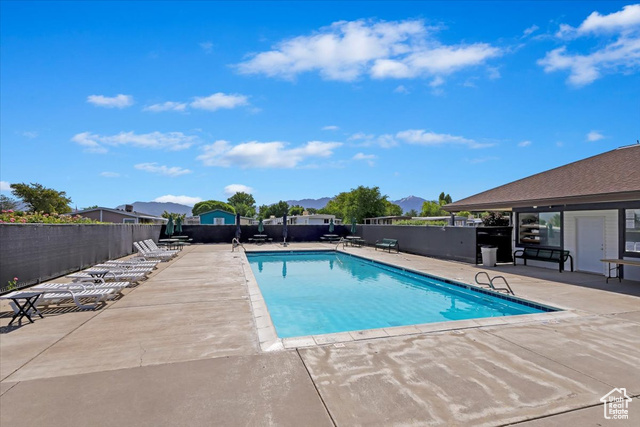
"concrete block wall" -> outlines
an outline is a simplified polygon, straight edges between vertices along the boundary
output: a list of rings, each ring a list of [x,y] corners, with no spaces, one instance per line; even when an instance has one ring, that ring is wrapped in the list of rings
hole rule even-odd
[[[21,285],[28,285],[42,282],[108,260],[125,256],[133,253],[133,242],[148,239],[158,240],[161,225],[116,224],[0,224],[0,289],[6,288],[8,281],[17,276]]]
[[[236,233],[236,225],[182,225],[183,230],[181,234],[188,236],[192,239],[192,243],[228,243],[230,244]],[[329,225],[289,225],[287,242],[307,242],[320,241],[320,237],[329,233]],[[282,225],[265,225],[263,233],[258,233],[258,225],[241,225],[241,235],[240,242],[245,243],[256,234],[264,234],[273,239],[273,242],[283,242],[283,229]],[[333,234],[344,236],[348,235],[351,226],[341,225],[335,225]],[[161,233],[161,238],[168,238],[164,233],[165,227],[163,226]]]
[[[470,227],[415,226],[391,225],[357,225],[358,235],[362,237],[368,245],[373,245],[376,241],[385,238],[398,239],[401,251],[416,254],[471,263],[476,264],[476,228]]]

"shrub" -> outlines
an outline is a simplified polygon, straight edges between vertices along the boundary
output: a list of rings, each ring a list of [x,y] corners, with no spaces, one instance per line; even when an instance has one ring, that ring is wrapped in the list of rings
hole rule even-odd
[[[2,210],[0,214],[0,223],[18,224],[33,223],[58,224],[65,224],[100,223],[88,218],[84,218],[78,215],[71,215],[49,214],[41,212],[28,212],[8,210]]]

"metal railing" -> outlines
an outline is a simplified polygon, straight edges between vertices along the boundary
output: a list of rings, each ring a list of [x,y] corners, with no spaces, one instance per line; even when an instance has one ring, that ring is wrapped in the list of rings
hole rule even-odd
[[[508,283],[506,278],[503,276],[494,276],[492,279],[486,271],[480,271],[475,276],[475,281],[477,285],[487,287],[491,290],[498,292],[502,292],[503,291],[515,295],[513,291]],[[497,279],[501,279],[506,287],[499,288],[494,285],[494,281]],[[482,275],[486,276],[487,282],[481,282],[478,277]]]

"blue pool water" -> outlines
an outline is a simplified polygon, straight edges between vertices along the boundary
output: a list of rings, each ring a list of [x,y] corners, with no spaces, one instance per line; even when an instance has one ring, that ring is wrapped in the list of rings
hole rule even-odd
[[[460,287],[442,280],[405,271],[358,257],[333,251],[323,252],[288,252],[246,253],[278,334],[281,338],[447,321],[546,312],[552,309],[514,300],[501,298]]]

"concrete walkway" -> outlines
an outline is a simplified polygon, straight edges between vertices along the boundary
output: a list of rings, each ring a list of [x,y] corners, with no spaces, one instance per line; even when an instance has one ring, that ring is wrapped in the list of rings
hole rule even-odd
[[[518,296],[570,310],[571,317],[529,319],[521,323],[482,326],[482,322],[460,323],[446,331],[423,332],[414,328],[402,336],[368,335],[345,343],[309,346],[270,352],[261,351],[247,284],[247,263],[243,253],[230,252],[230,245],[194,245],[184,250],[177,259],[161,265],[150,278],[99,310],[51,309],[33,324],[6,328],[10,316],[6,305],[0,306],[0,425],[72,426],[99,425],[297,425],[502,425],[520,423],[529,426],[566,425],[637,425],[640,419],[640,282],[605,283],[604,277],[527,267],[502,266],[494,269],[505,275]],[[410,255],[381,253],[368,248],[350,248],[346,251],[471,284],[480,267]],[[604,420],[600,398],[615,387],[624,387],[632,398],[629,420]],[[293,244],[286,249],[335,248],[327,244]],[[281,250],[279,245],[250,246],[246,249]]]

